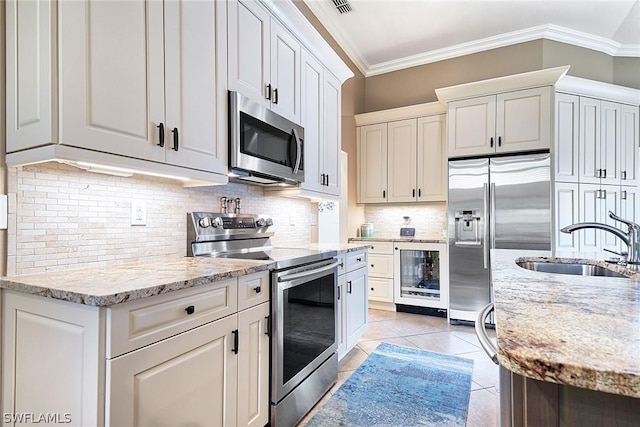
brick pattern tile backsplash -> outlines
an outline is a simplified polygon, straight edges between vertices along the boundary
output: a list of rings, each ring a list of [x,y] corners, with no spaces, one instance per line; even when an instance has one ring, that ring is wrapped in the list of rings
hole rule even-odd
[[[8,274],[24,274],[96,266],[105,266],[135,261],[156,260],[160,257],[186,256],[186,213],[193,210],[220,212],[220,197],[240,198],[242,212],[270,215],[273,219],[274,244],[295,243],[306,243],[310,241],[310,216],[312,204],[305,199],[264,196],[261,187],[238,184],[219,186],[185,188],[177,181],[138,175],[131,177],[118,177],[87,172],[65,164],[48,163],[9,169],[8,183],[9,189]],[[146,226],[131,226],[131,202],[142,199],[146,205]]]
[[[415,228],[416,236],[431,239],[438,239],[442,238],[442,229],[446,227],[445,220],[446,222],[447,208],[446,203],[430,203],[426,204],[370,205],[365,206],[365,216],[366,222],[374,224],[374,236],[387,238],[400,236],[400,229],[404,223],[404,216],[410,216],[410,224],[407,226]]]

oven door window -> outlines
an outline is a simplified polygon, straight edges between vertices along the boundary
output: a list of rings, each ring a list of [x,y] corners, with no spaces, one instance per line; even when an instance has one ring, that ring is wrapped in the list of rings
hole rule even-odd
[[[285,132],[242,112],[240,114],[241,129],[240,140],[240,149],[241,153],[265,160],[270,162],[289,167],[293,170],[296,161],[297,147],[292,134]],[[299,169],[302,169],[303,159],[301,158]]]
[[[334,275],[330,274],[306,283],[284,290],[283,337],[283,384],[285,384],[317,357],[335,343],[336,326],[335,321],[335,280]]]

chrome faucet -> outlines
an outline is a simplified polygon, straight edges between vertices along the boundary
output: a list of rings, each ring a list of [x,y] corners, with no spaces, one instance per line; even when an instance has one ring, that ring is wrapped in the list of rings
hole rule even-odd
[[[605,249],[606,250],[626,257],[626,263],[631,264],[640,264],[640,225],[624,219],[615,215],[612,211],[608,211],[609,217],[616,221],[626,224],[628,228],[626,233],[619,229],[608,224],[589,222],[572,224],[561,229],[563,233],[571,233],[577,230],[590,228],[603,230],[611,233],[622,240],[627,246],[627,252],[618,253]]]

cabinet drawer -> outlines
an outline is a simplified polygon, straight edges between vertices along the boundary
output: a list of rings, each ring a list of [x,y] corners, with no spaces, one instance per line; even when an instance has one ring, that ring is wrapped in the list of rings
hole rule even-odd
[[[232,278],[205,285],[116,305],[107,310],[107,342],[106,357],[110,358],[125,353],[223,317],[237,312],[237,278]]]
[[[366,250],[361,250],[363,251],[349,252],[346,253],[346,268],[347,272],[349,272],[359,268],[367,266],[367,254]]]
[[[393,278],[393,255],[369,254],[368,260],[369,270],[369,275],[379,277]]]
[[[269,285],[269,271],[264,271],[244,276],[238,277],[238,311],[240,311],[258,304],[269,301],[270,290]]]
[[[387,254],[392,255],[393,253],[394,243],[392,242],[371,242],[371,248],[369,249],[369,253],[372,254]]]
[[[368,296],[369,300],[385,302],[393,302],[393,278],[376,278],[369,276],[368,281],[368,285],[369,289]]]

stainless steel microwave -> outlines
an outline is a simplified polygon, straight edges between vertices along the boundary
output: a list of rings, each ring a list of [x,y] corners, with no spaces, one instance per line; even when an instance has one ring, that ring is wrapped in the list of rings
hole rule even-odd
[[[294,185],[304,181],[304,161],[303,157],[304,143],[304,128],[284,118],[258,103],[234,91],[229,91],[229,152],[230,180],[260,185]]]

